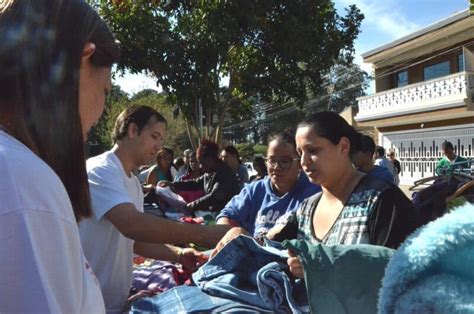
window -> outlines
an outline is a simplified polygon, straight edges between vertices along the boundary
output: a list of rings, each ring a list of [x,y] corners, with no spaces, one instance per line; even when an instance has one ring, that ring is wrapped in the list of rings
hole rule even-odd
[[[405,71],[398,72],[396,75],[396,86],[399,87],[400,87],[408,85],[408,73],[405,69]]]
[[[448,75],[450,74],[450,68],[449,61],[445,61],[445,62],[438,63],[433,65],[424,67],[424,80],[428,80]]]
[[[464,71],[465,70],[464,65],[464,54],[462,53],[457,56],[457,71],[460,72]]]

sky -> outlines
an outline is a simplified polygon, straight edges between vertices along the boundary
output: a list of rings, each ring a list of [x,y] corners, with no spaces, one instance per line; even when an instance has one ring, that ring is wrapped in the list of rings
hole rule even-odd
[[[361,26],[361,32],[355,42],[355,62],[361,65],[362,68],[370,74],[372,69],[370,64],[363,64],[361,54],[376,48],[390,42],[447,17],[455,13],[463,10],[469,7],[469,0],[334,0],[336,8],[342,15],[345,8],[354,3],[362,12],[365,16]],[[114,83],[120,85],[122,89],[131,95],[143,89],[148,88],[158,90],[155,80],[142,74],[134,75],[126,74],[122,77],[117,75],[114,79]]]

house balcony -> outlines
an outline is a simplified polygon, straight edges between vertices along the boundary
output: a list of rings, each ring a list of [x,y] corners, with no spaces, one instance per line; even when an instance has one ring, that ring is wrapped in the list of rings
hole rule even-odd
[[[399,116],[407,116],[407,119],[401,117],[397,119],[398,123],[403,122],[405,119],[407,123],[414,122],[414,117],[419,121],[423,120],[423,113],[437,111],[441,112],[448,109],[463,107],[462,112],[470,111],[474,110],[472,102],[474,95],[474,72],[459,72],[454,74],[385,91],[368,96],[358,98],[358,113],[355,117],[355,120],[360,123],[369,123],[375,120],[385,120]]]

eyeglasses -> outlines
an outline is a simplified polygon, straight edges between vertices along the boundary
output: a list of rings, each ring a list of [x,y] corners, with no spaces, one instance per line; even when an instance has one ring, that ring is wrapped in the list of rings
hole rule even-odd
[[[282,169],[285,170],[290,169],[294,161],[300,161],[300,158],[284,158],[276,159],[269,157],[270,158],[265,158],[265,160],[267,164],[268,167],[275,168],[278,166]]]

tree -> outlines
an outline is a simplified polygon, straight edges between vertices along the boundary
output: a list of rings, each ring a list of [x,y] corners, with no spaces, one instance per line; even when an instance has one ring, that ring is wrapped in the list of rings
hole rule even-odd
[[[337,62],[325,76],[324,82],[323,84],[326,89],[322,94],[311,96],[312,100],[307,103],[304,110],[309,113],[326,110],[340,112],[349,106],[355,108],[357,107],[357,98],[366,95],[365,91],[369,84],[370,80],[369,75],[356,64],[352,63],[352,60],[344,60],[343,58],[339,58]]]
[[[160,94],[155,90],[151,89],[144,89],[136,93],[130,98],[132,101],[138,99],[145,98],[151,96]]]
[[[100,12],[108,22],[122,44],[122,57],[119,68],[137,72],[144,71],[154,73],[158,82],[166,93],[170,102],[178,106],[188,122],[197,127],[201,125],[200,107],[203,111],[205,136],[213,136],[220,141],[224,119],[229,111],[236,115],[250,108],[251,102],[245,101],[257,96],[262,101],[284,103],[291,100],[301,105],[307,100],[308,91],[318,95],[323,81],[322,73],[326,73],[340,55],[352,56],[354,40],[358,34],[363,14],[353,5],[349,7],[345,16],[338,15],[331,0],[250,0],[182,1],[117,0],[99,2]]]
[[[112,141],[111,134],[115,120],[119,113],[128,105],[129,97],[127,93],[122,90],[119,85],[113,85],[111,91],[107,97],[104,112],[99,121],[91,130],[88,137],[88,145],[97,147],[96,149],[100,152],[108,149],[112,147]]]
[[[246,142],[248,143],[244,143],[236,144],[235,146],[239,153],[239,155],[243,161],[253,161],[253,156],[254,158],[255,151],[253,147],[253,145],[254,144]]]
[[[251,116],[248,118],[237,120],[231,120],[230,124],[225,129],[225,139],[235,142],[244,142],[248,140],[250,134],[254,143],[265,143],[269,135],[286,129],[294,132],[298,123],[307,115],[315,112],[331,110],[330,111],[340,112],[348,106],[357,107],[357,98],[365,95],[365,90],[369,83],[369,77],[367,73],[362,71],[358,65],[353,63],[351,59],[339,58],[336,64],[332,66],[328,73],[323,76],[324,80],[320,93],[317,96],[310,92],[307,97],[309,100],[300,108],[293,102],[279,105],[277,104],[268,104],[256,102],[252,105]]]

